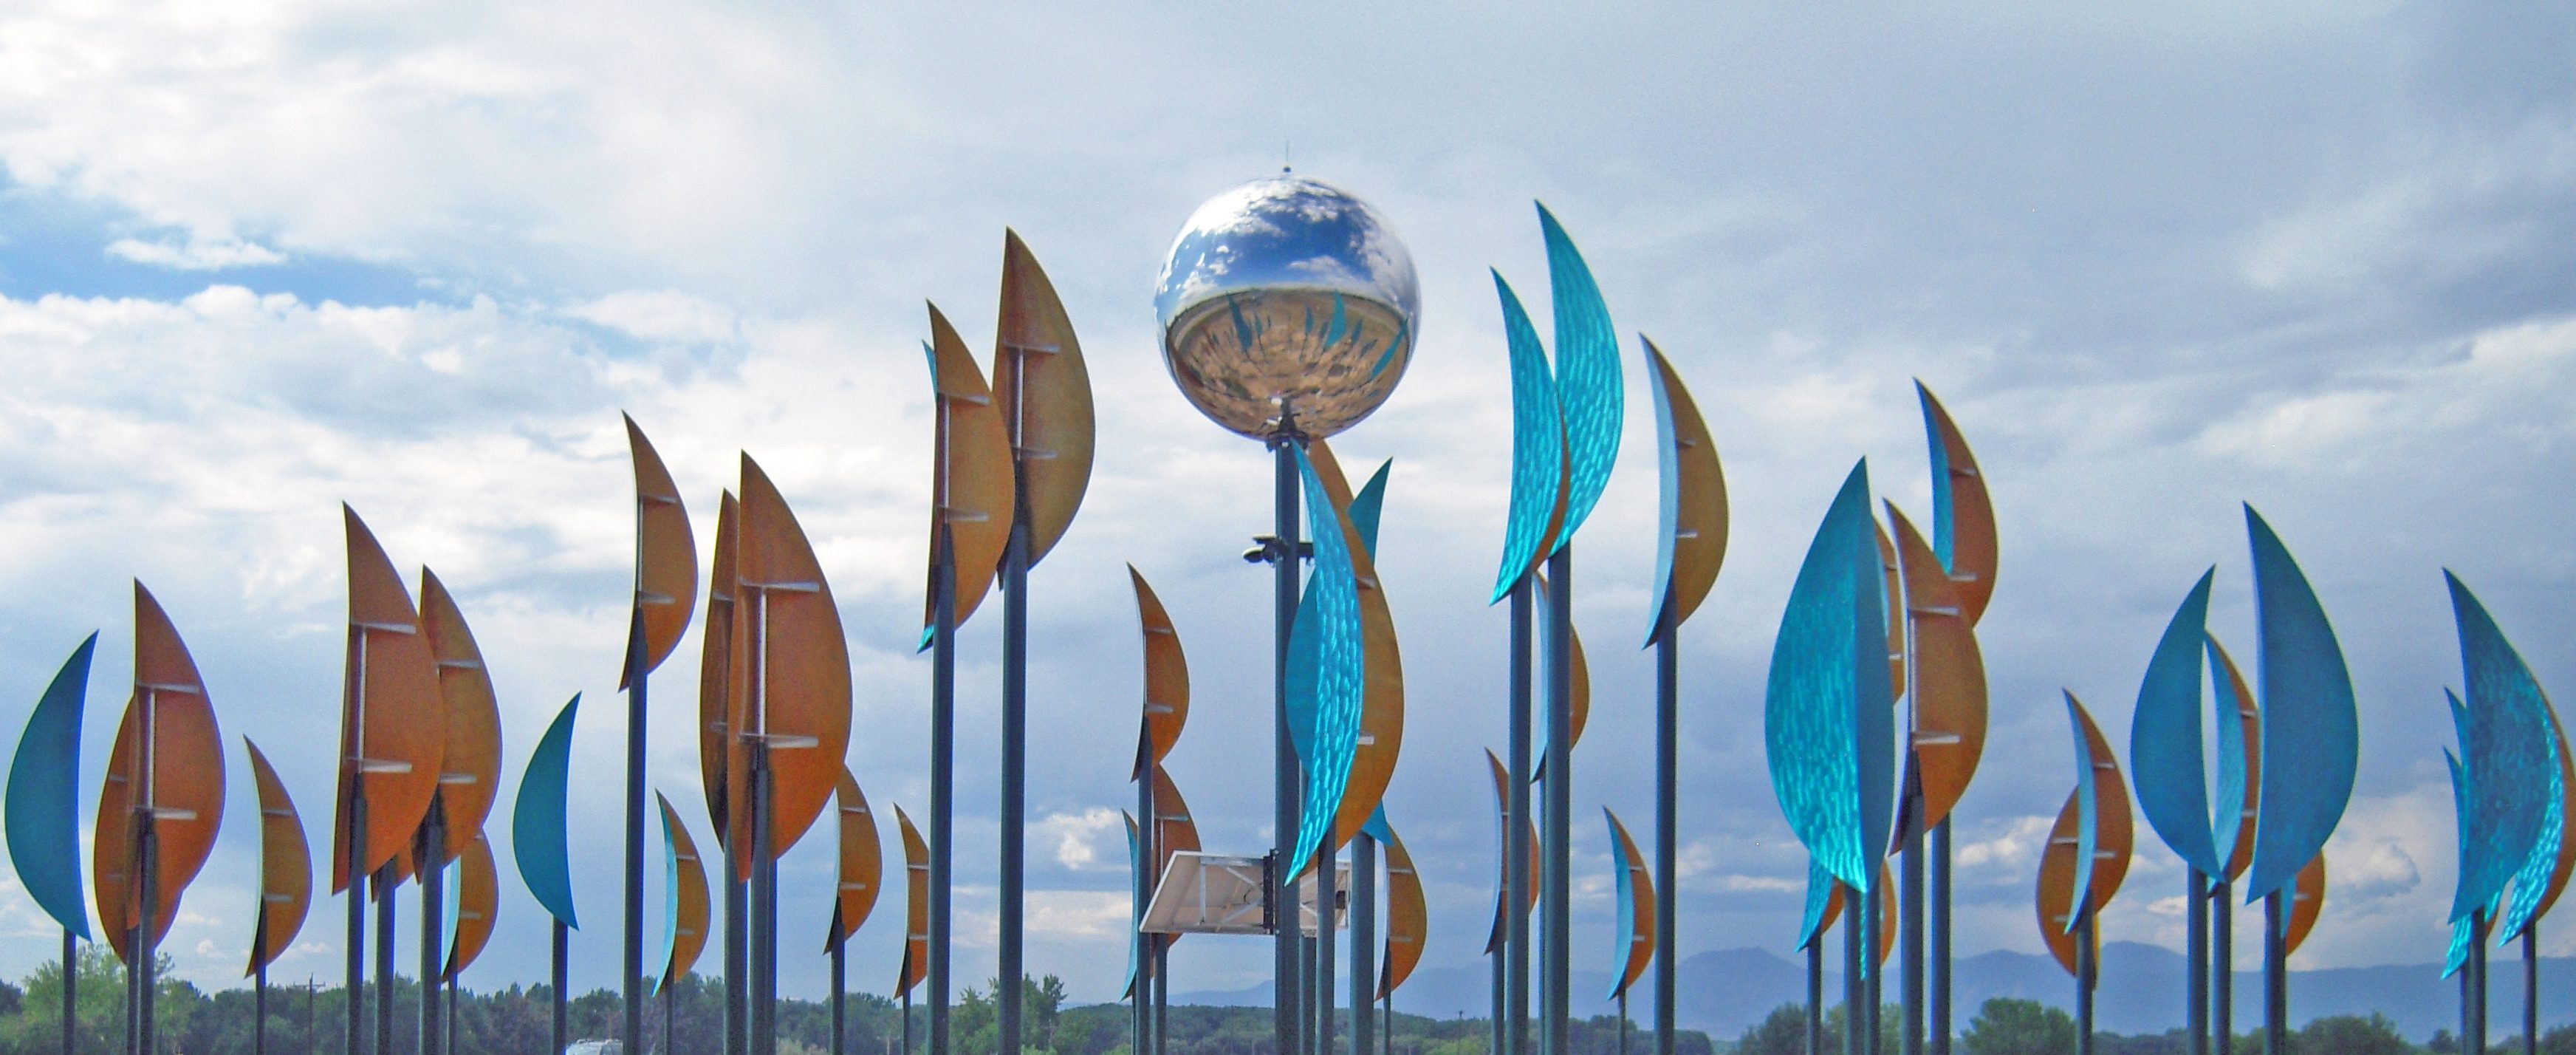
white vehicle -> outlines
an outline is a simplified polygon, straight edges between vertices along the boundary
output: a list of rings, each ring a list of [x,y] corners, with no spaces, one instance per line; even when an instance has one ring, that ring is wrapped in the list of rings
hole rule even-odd
[[[622,1041],[610,1039],[608,1040],[583,1040],[570,1043],[562,1055],[622,1055]]]

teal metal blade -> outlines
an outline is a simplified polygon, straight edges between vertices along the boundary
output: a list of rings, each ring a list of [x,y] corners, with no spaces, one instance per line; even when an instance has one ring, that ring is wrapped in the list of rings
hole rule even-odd
[[[1604,492],[1616,459],[1623,423],[1624,399],[1616,333],[1600,290],[1583,258],[1553,214],[1543,204],[1537,206],[1547,250],[1555,328],[1556,381],[1564,418],[1571,483],[1565,522],[1549,552],[1569,544]]]
[[[2480,602],[2456,576],[2444,572],[2454,609],[2465,677],[2468,725],[2462,732],[2462,763],[2470,774],[2476,821],[2465,853],[2453,915],[2493,902],[2530,856],[2550,807],[2558,803],[2550,788],[2557,773],[2548,705],[2535,678]]]
[[[2171,618],[2150,659],[2137,699],[2130,741],[2133,777],[2141,810],[2157,833],[2188,865],[2210,876],[2221,872],[2224,864],[2213,838],[2206,783],[2201,722],[2201,660],[2206,638],[2206,616],[2214,569],[2201,576]],[[2234,724],[2231,715],[2221,726]]]
[[[1866,460],[1854,467],[1828,509],[1793,584],[1771,658],[1765,698],[1765,751],[1775,792],[1794,833],[1828,872],[1864,895],[1877,889],[1878,865],[1887,849],[1893,820],[1894,764],[1894,689],[1886,655],[1883,577],[1870,510]]]
[[[2100,809],[2098,781],[2079,701],[2069,692],[2062,692],[2071,729],[2078,777],[2076,789],[2078,823],[2076,864],[2069,912],[2064,929],[2073,934],[2090,905],[2090,883],[2098,850]]]
[[[666,808],[658,810],[665,852],[664,940],[658,962],[666,968],[671,964],[678,939],[680,907],[680,874],[676,835],[673,829],[675,812]],[[665,976],[654,989],[657,993],[671,983],[672,979]]]
[[[2287,889],[2336,828],[2350,799],[2358,760],[2358,718],[2348,668],[2328,618],[2303,572],[2269,525],[2248,505],[2245,509],[2252,552],[2257,604],[2263,721],[2261,787],[2256,843],[2245,891],[2248,903]]]
[[[1498,272],[1492,273],[1504,319],[1512,386],[1513,432],[1511,490],[1503,557],[1490,603],[1502,600],[1522,576],[1528,573],[1549,541],[1547,536],[1566,468],[1566,422],[1544,348],[1522,303]]]
[[[1636,896],[1634,878],[1628,862],[1629,845],[1610,810],[1604,806],[1605,827],[1610,837],[1612,869],[1615,877],[1615,900],[1617,915],[1615,954],[1612,959],[1614,986],[1606,999],[1618,999],[1626,989],[1626,969],[1635,932]]]
[[[569,928],[578,929],[569,870],[567,817],[570,739],[580,699],[576,693],[559,712],[532,752],[514,806],[512,835],[514,856],[526,887],[548,913]]]
[[[64,929],[85,940],[90,936],[81,872],[81,842],[78,830],[78,765],[83,704],[98,633],[94,632],[75,649],[39,699],[15,752],[6,787],[5,827],[8,852],[27,894]]]
[[[1317,853],[1338,810],[1356,752],[1363,696],[1365,665],[1355,569],[1337,511],[1301,447],[1295,450],[1303,481],[1314,554],[1310,583],[1315,584],[1313,621],[1318,639],[1314,677],[1314,735],[1311,743],[1303,812],[1290,873],[1297,873]]]
[[[2551,760],[2548,770],[2549,797],[2539,838],[2513,878],[2512,893],[2498,931],[2500,944],[2520,938],[2535,920],[2553,874],[2565,838],[2564,777],[2559,755],[2562,749],[2555,729],[2549,739]]]
[[[2239,697],[2215,639],[2204,635],[2203,646],[2205,661],[2213,687],[2212,706],[2218,771],[2217,794],[2212,823],[2213,846],[2223,855],[2222,861],[2230,864],[2246,820],[2245,805],[2250,783],[2245,761],[2245,747],[2241,711],[2254,703]],[[2214,876],[2225,878],[2220,872],[2210,872]]]
[[[1811,855],[1809,862],[1805,899],[1797,949],[1803,951],[1822,937],[1826,914],[1831,902],[1834,886],[1839,881]]]

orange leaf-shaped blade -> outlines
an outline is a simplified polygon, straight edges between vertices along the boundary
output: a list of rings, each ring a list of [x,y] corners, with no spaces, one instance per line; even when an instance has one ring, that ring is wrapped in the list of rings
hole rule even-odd
[[[696,596],[697,572],[693,537],[683,501],[663,461],[631,417],[625,417],[635,480],[637,519],[637,580],[635,604],[642,615],[645,640],[644,671],[655,669],[674,650],[690,620]],[[621,680],[621,690],[634,675],[629,671]]]
[[[1891,503],[1887,510],[1894,531],[1903,581],[1904,612],[1912,627],[1913,683],[1904,693],[1912,700],[1912,746],[1921,788],[1924,815],[1917,825],[1925,830],[1942,822],[1961,797],[1977,769],[1987,731],[1987,684],[1974,629],[1959,607],[1955,586],[1915,527]]]
[[[1674,367],[1652,341],[1644,341],[1647,357],[1654,367],[1664,406],[1659,408],[1670,431],[1674,495],[1673,524],[1661,525],[1672,532],[1669,561],[1670,601],[1674,608],[1671,623],[1677,627],[1694,613],[1710,591],[1722,565],[1729,533],[1729,500],[1716,445],[1696,405]]]
[[[1885,610],[1887,617],[1887,646],[1892,682],[1901,697],[1907,685],[1904,606],[1901,602],[1904,596],[1898,553],[1884,525],[1874,523],[1877,544],[1881,557],[1883,572]]]
[[[1422,958],[1427,937],[1427,905],[1421,880],[1410,855],[1399,836],[1386,842],[1387,898],[1386,946],[1377,994],[1378,999],[1385,1000],[1407,980]]]
[[[156,845],[155,902],[149,913],[152,947],[174,919],[180,899],[209,856],[219,829],[224,801],[224,767],[219,727],[195,663],[158,601],[138,581],[135,585],[135,678],[133,695],[121,720],[102,790],[93,851],[97,909],[116,954],[132,962],[126,932],[147,916],[134,880],[139,825],[149,821]]]
[[[458,859],[456,929],[442,973],[442,980],[452,980],[475,961],[486,946],[497,922],[499,887],[497,870],[489,842],[483,833],[477,832],[468,842]]]
[[[915,825],[898,805],[896,811],[905,852],[907,883],[907,908],[904,953],[896,989],[898,995],[907,993],[926,978],[929,952],[928,913],[929,881],[928,849]]]
[[[446,719],[433,653],[408,594],[383,549],[353,511],[344,505],[349,585],[348,673],[344,686],[342,752],[334,829],[333,892],[345,888],[350,871],[351,788],[362,786],[367,810],[367,844],[358,855],[358,870],[372,872],[407,849],[437,789]]]
[[[2114,753],[2087,709],[2078,704],[2075,709],[2083,724],[2096,786],[2096,857],[2092,879],[2088,885],[2093,907],[2109,904],[2121,886],[2131,862],[2134,839],[2134,823],[2128,792]]]
[[[1972,451],[1943,405],[1918,381],[1918,394],[1945,463],[1950,496],[1952,533],[1951,570],[1958,583],[1962,611],[1972,626],[1979,620],[1991,599],[1997,568],[1998,546],[1992,501]]]
[[[2327,867],[2325,855],[2321,852],[2297,876],[2294,885],[2294,901],[2284,937],[2284,956],[2294,953],[2315,926],[2323,908],[2327,885]]]
[[[1651,870],[1625,826],[1612,814],[1608,818],[1616,839],[1619,857],[1613,865],[1627,870],[1627,882],[1621,885],[1630,895],[1630,904],[1625,915],[1632,928],[1626,938],[1627,955],[1622,965],[1622,971],[1612,995],[1621,997],[1642,975],[1656,953],[1656,924],[1659,907]]]
[[[711,903],[707,873],[694,840],[667,798],[657,793],[657,801],[671,839],[677,882],[667,896],[673,898],[671,947],[655,991],[657,995],[672,982],[687,975],[707,944],[711,927]]]
[[[2073,915],[2074,884],[2077,871],[2078,835],[2080,803],[2078,794],[2071,791],[2050,830],[2042,855],[2036,898],[2039,928],[2049,952],[2062,968],[2072,975],[2077,972],[2075,934],[2068,932],[2068,924]]]
[[[880,837],[872,811],[860,787],[845,767],[836,785],[839,845],[839,872],[835,916],[841,940],[854,935],[869,917],[878,899],[881,885],[882,860]]]
[[[1087,489],[1093,462],[1095,435],[1092,395],[1086,368],[1074,331],[1050,280],[1016,233],[1007,230],[992,391],[1015,451],[1030,531],[1030,562],[1033,566],[1049,552],[1071,523]]]
[[[1139,571],[1131,564],[1128,568],[1136,598],[1143,643],[1144,668],[1143,717],[1146,750],[1141,751],[1130,780],[1141,778],[1147,766],[1159,764],[1170,753],[1186,723],[1190,699],[1190,686],[1186,658],[1176,630],[1166,610]]]
[[[312,890],[312,865],[306,835],[293,802],[268,760],[256,745],[244,739],[255,777],[261,822],[261,856],[259,920],[245,977],[274,961],[278,953],[290,946],[306,919]]]
[[[1508,835],[1516,822],[1524,825],[1528,832],[1528,854],[1520,881],[1526,897],[1519,910],[1525,915],[1536,905],[1538,898],[1536,881],[1541,865],[1541,853],[1535,821],[1512,818],[1509,809],[1510,774],[1501,761],[1490,749],[1486,751],[1494,789],[1498,822],[1496,909],[1485,952],[1491,954],[1502,948],[1507,932],[1509,918],[1506,897],[1509,880],[1510,856],[1508,850]]]
[[[1158,851],[1153,874],[1157,883],[1175,854],[1182,852],[1198,852],[1202,847],[1199,832],[1189,807],[1166,769],[1157,766],[1154,773],[1155,844]]]
[[[450,592],[426,567],[421,573],[421,613],[436,668],[445,721],[437,791],[446,830],[444,858],[459,859],[468,844],[480,835],[495,798],[503,747],[496,695],[477,644]]]
[[[747,454],[741,460],[740,519],[733,586],[736,610],[730,678],[732,700],[729,717],[732,744],[727,768],[729,832],[748,832],[750,750],[763,744],[771,779],[772,853],[783,856],[813,824],[832,797],[847,750],[851,717],[850,665],[841,619],[810,542],[777,489]],[[738,881],[749,881],[757,863],[749,852],[739,854]]]
[[[698,726],[703,791],[717,844],[726,844],[728,812],[726,798],[729,743],[726,733],[732,691],[730,666],[734,636],[734,609],[733,586],[736,575],[735,553],[740,507],[729,489],[722,496],[710,575],[700,674]]]
[[[1335,455],[1322,439],[1309,440],[1307,455],[1336,510],[1358,584],[1365,672],[1359,741],[1335,821],[1336,847],[1348,844],[1376,811],[1389,784],[1400,754],[1404,725],[1404,687],[1400,651],[1390,607],[1370,551],[1349,515],[1353,494]],[[1578,716],[1587,713],[1588,682],[1578,661]]]
[[[931,535],[932,558],[936,562],[940,535],[945,529],[954,563],[954,617],[957,625],[964,626],[991,584],[1008,539],[1015,511],[1013,462],[1004,418],[981,372],[953,327],[934,305],[929,309],[932,333],[929,349],[936,398]],[[933,586],[925,595],[924,626],[929,629],[936,619],[935,566]]]

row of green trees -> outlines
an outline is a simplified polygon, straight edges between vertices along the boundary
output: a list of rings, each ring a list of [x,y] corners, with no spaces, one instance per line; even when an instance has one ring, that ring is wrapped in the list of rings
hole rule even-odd
[[[2065,1011],[2026,999],[1992,999],[1983,1004],[1958,1041],[1968,1055],[2061,1055],[2076,1050],[2076,1023]],[[2288,1055],[2461,1055],[2461,1045],[2446,1029],[2421,1046],[2408,1041],[2383,1014],[2366,1016],[2333,1016],[2315,1019],[2292,1034]],[[1740,1036],[1731,1055],[1805,1055],[1806,1019],[1803,1005],[1787,1003]],[[2178,1029],[2163,1033],[2128,1036],[2097,1032],[2093,1046],[2098,1055],[2187,1055],[2189,1039]],[[2538,1049],[2544,1055],[2576,1055],[2576,1026],[2564,1026],[2542,1033]],[[1837,1005],[1826,1015],[1824,1052],[1839,1054],[1843,1049],[1845,1011]],[[1900,1009],[1892,1006],[1881,1017],[1881,1051],[1899,1051]],[[2264,1055],[2264,1042],[2259,1031],[2237,1035],[2229,1049],[2237,1055]],[[2518,1036],[2493,1045],[2490,1055],[2519,1055],[2523,1046]]]

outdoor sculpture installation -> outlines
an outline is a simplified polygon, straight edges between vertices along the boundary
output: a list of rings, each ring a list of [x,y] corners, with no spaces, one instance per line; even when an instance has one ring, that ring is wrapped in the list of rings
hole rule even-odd
[[[2128,793],[2114,756],[2090,714],[2071,693],[2064,694],[2074,736],[2077,783],[2053,824],[2041,860],[2036,900],[2041,933],[2053,957],[2075,978],[2078,1053],[2090,1055],[2094,1040],[2093,1007],[2100,953],[2099,913],[2116,894],[2128,871],[2135,837]]]
[[[156,1051],[157,955],[161,938],[176,918],[181,898],[212,852],[221,823],[225,793],[222,747],[214,709],[194,660],[158,601],[138,581],[134,586],[135,639],[133,691],[118,729],[101,789],[92,846],[93,884],[100,923],[112,948],[128,966],[127,1044],[135,1055]]]
[[[89,938],[88,917],[79,866],[81,858],[78,825],[80,735],[87,684],[98,635],[94,630],[70,655],[39,698],[13,757],[6,784],[5,839],[12,865],[26,893],[62,929],[62,976],[77,978],[78,942]],[[61,1037],[63,1055],[73,1054],[76,1028],[76,986],[62,986]]]

